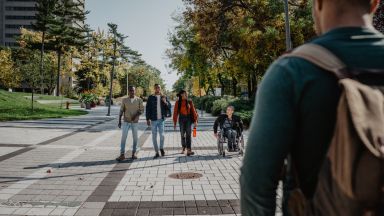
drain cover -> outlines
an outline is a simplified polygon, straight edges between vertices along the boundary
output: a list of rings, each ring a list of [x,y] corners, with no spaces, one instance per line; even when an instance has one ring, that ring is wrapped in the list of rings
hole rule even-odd
[[[174,173],[169,175],[170,178],[179,179],[197,179],[203,176],[203,175],[199,173],[187,172],[183,172],[179,173]]]

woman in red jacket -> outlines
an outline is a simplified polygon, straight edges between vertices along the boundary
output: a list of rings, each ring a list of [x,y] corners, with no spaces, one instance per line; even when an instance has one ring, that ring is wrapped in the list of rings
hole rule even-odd
[[[196,110],[192,101],[188,99],[187,93],[185,90],[181,90],[178,94],[178,101],[176,101],[174,108],[173,116],[174,128],[176,131],[176,125],[178,120],[179,122],[181,136],[182,150],[181,154],[184,154],[186,149],[187,151],[187,156],[194,155],[194,153],[191,148],[191,144],[192,122],[194,125],[194,127],[197,127],[198,114],[197,114]]]

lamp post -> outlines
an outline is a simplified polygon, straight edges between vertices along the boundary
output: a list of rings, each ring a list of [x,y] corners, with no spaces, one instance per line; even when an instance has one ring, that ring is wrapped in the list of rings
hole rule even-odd
[[[129,88],[128,90],[129,86],[129,79],[128,74],[129,70],[127,67],[126,72],[126,91],[128,96],[128,94]]]
[[[286,47],[287,51],[291,50],[292,49],[291,36],[290,26],[289,15],[289,9],[288,0],[284,0],[285,19],[285,26],[286,42]]]

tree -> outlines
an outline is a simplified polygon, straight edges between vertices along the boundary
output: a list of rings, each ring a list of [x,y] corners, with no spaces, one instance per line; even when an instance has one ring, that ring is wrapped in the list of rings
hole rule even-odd
[[[116,24],[112,23],[108,23],[110,33],[113,34],[113,47],[112,64],[112,68],[110,78],[110,85],[109,96],[108,111],[107,116],[110,116],[110,110],[112,102],[113,92],[113,85],[114,73],[117,56],[117,47],[118,43],[120,45],[124,44],[124,40],[126,37],[117,31],[118,26]]]
[[[54,21],[54,15],[55,5],[57,2],[57,0],[37,0],[36,3],[36,22],[32,25],[34,30],[42,33],[41,41],[40,56],[40,63],[41,85],[41,92],[43,95],[44,91],[44,85],[43,70],[44,64],[43,66],[44,60],[43,61],[44,56],[45,42],[47,32],[50,24]]]
[[[187,10],[178,18],[179,24],[171,35],[170,40],[172,47],[167,53],[171,60],[173,68],[184,74],[193,72],[194,76],[200,77],[199,85],[202,85],[204,89],[209,90],[215,85],[220,85],[222,89],[222,94],[231,94],[236,96],[240,85],[246,85],[252,98],[255,94],[258,82],[265,72],[268,66],[280,55],[285,51],[285,41],[284,6],[282,1],[254,0],[214,0],[210,1],[198,0],[184,0]],[[310,17],[311,5],[308,0],[290,1],[292,5],[290,12],[292,20],[292,37],[294,45],[299,45],[314,36],[313,24]]]
[[[374,24],[377,30],[378,30],[383,33],[384,33],[384,1],[382,0],[381,0],[380,5],[375,15],[374,20]]]
[[[32,95],[31,100],[31,107],[32,113],[34,110],[34,92],[41,77],[40,75],[39,64],[40,66],[39,54],[37,51],[28,49],[29,48],[25,48],[20,50],[19,50],[17,55],[18,55],[16,62],[17,68],[20,72],[22,76],[23,83],[27,85],[31,88]]]
[[[57,2],[54,12],[55,18],[49,25],[48,34],[54,39],[50,41],[50,47],[57,52],[57,80],[56,95],[59,97],[60,93],[61,62],[63,53],[70,50],[72,47],[76,47],[81,48],[87,43],[86,38],[86,34],[90,31],[87,25],[82,26],[86,18],[86,14],[88,14],[88,11],[84,11],[79,8],[84,6],[77,2],[70,0],[61,0]]]
[[[0,50],[0,85],[6,88],[14,88],[19,86],[20,84],[21,79],[20,74],[14,66],[14,62],[12,59],[12,54],[11,50],[7,49],[3,49],[5,50]]]
[[[26,54],[38,50],[39,44],[41,40],[42,36],[42,32],[37,32],[23,28],[22,27],[20,38],[19,36],[18,41],[20,49],[14,50],[15,56],[15,61],[18,60],[22,62],[27,62],[30,57]],[[48,94],[52,95],[55,87],[56,77],[55,68],[56,60],[54,52],[47,50],[43,56],[43,62],[41,62],[41,49],[40,52],[40,62],[39,66],[40,75],[40,85],[43,84],[40,88],[47,89]],[[43,66],[42,69],[40,66]]]

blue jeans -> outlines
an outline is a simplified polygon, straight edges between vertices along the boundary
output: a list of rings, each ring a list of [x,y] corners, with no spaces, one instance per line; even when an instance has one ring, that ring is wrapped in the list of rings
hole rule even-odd
[[[138,138],[138,123],[132,123],[124,122],[122,126],[122,133],[121,144],[120,153],[123,154],[125,153],[126,139],[127,141],[128,132],[130,128],[132,129],[133,143],[132,152],[136,152],[137,148]]]
[[[156,152],[160,151],[157,143],[157,130],[159,131],[160,139],[160,149],[163,149],[164,147],[164,120],[160,119],[160,120],[153,121],[151,122],[152,136],[153,145]]]

